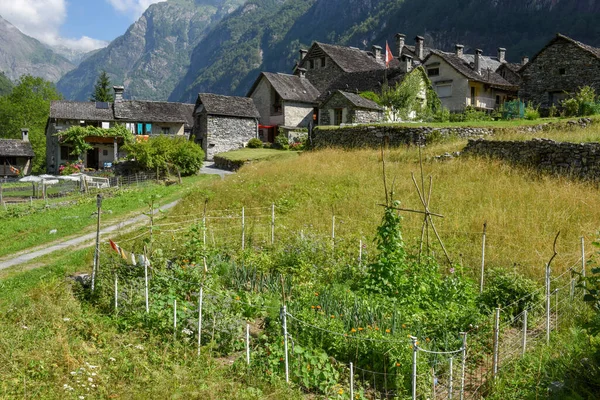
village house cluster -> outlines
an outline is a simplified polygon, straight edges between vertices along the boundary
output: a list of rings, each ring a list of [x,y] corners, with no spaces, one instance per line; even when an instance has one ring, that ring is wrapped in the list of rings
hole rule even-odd
[[[426,45],[424,37],[417,36],[412,45],[407,44],[405,35],[397,33],[390,58],[386,59],[386,49],[374,45],[370,51],[316,42],[307,50],[300,50],[299,58],[290,74],[261,72],[245,97],[200,93],[195,104],[133,100],[124,100],[124,87],[115,87],[115,100],[111,103],[52,101],[46,130],[47,148],[47,171],[56,174],[60,165],[80,158],[86,168],[103,169],[123,156],[118,139],[91,136],[85,140],[94,147],[85,154],[73,156],[69,147],[60,143],[56,133],[73,126],[92,126],[107,128],[123,123],[139,139],[159,134],[188,137],[200,144],[209,160],[219,153],[243,147],[254,137],[272,143],[280,132],[293,136],[295,132],[319,125],[333,125],[382,122],[390,117],[380,105],[358,94],[367,91],[381,93],[383,86],[393,87],[410,76],[420,83],[421,89],[415,95],[419,104],[426,105],[426,88],[434,90],[445,108],[452,112],[462,112],[468,107],[488,111],[501,107],[505,102],[517,99],[539,105],[543,110],[557,104],[586,84],[600,90],[600,49],[581,43],[559,33],[532,58],[523,57],[520,63],[508,63],[506,49],[498,48],[495,55],[484,55],[480,49],[467,50],[462,44],[456,44],[453,52],[431,48]],[[22,140],[0,140],[0,166],[4,176],[16,175],[30,168],[33,153],[25,132]]]

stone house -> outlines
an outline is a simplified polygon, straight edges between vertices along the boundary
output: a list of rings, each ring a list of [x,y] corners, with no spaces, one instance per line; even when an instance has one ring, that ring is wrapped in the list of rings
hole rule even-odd
[[[246,96],[253,100],[260,115],[259,124],[259,138],[266,142],[274,142],[280,128],[288,130],[299,127],[303,128],[308,127],[309,123],[314,120],[318,103],[317,99],[320,93],[306,77],[305,70],[300,68],[296,70],[296,75],[278,73],[262,72],[256,80]]]
[[[110,167],[117,159],[126,157],[119,147],[122,143],[122,139],[103,137],[88,137],[84,140],[94,147],[82,155],[71,155],[72,149],[65,145],[61,144],[56,134],[73,126],[92,126],[102,128],[111,128],[118,124],[124,125],[135,135],[141,139],[158,135],[167,135],[188,137],[193,127],[193,104],[131,100],[123,100],[123,88],[116,86],[115,91],[115,99],[114,103],[96,102],[52,101],[50,107],[50,112],[46,127],[46,143],[47,151],[46,158],[47,172],[52,173],[58,173],[60,165],[70,162],[81,160],[86,168],[101,169]]]
[[[462,112],[469,106],[479,110],[490,111],[495,109],[507,101],[516,98],[518,87],[496,72],[502,64],[506,63],[505,56],[505,49],[499,47],[497,57],[482,55],[482,51],[477,49],[474,54],[464,54],[464,46],[457,44],[454,53],[443,52],[438,50],[433,50],[423,61],[423,65],[443,106],[453,112]]]
[[[526,64],[519,70],[522,80],[519,90],[519,96],[525,101],[538,105],[543,109],[547,109],[553,105],[558,105],[571,94],[577,92],[582,86],[590,86],[600,93],[600,48],[589,46],[559,33],[548,43]]]
[[[227,96],[205,93],[199,93],[193,114],[195,121],[193,133],[196,143],[202,146],[207,160],[212,160],[215,154],[245,147],[250,139],[258,137],[258,122],[261,116],[251,98]]]
[[[364,98],[357,94],[337,90],[329,95],[319,106],[319,125],[337,125],[355,123],[367,123],[382,122],[384,118],[384,112],[383,108],[373,101]]]
[[[22,129],[22,139],[0,139],[0,177],[10,177],[19,176],[20,174],[27,175],[31,173],[32,161],[34,157],[34,152],[28,136],[29,132],[28,129]]]

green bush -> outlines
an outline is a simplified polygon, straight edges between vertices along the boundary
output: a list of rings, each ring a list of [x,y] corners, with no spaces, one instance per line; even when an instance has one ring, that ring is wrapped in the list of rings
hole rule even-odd
[[[542,298],[542,292],[535,282],[512,272],[500,269],[493,269],[487,272],[484,291],[480,296],[480,306],[484,312],[490,312],[498,306],[502,307],[504,316],[514,317],[531,306],[540,302]]]
[[[279,148],[284,150],[288,150],[289,148],[289,140],[287,136],[284,132],[280,130],[279,134],[276,136],[274,145]]]
[[[253,139],[250,139],[247,145],[248,148],[261,148],[263,147],[263,143],[260,139],[256,138],[251,138]]]
[[[164,171],[168,171],[171,167],[177,168],[182,176],[192,175],[198,172],[202,165],[204,157],[204,153],[201,147],[195,143],[182,137],[168,137],[163,135],[144,141],[136,142],[125,145],[123,148],[128,154],[128,159],[137,161],[142,168],[154,171],[157,169]]]
[[[564,110],[564,114],[568,117],[573,116],[585,116],[594,115],[600,113],[600,103],[597,102],[597,97],[594,88],[588,86],[584,86],[576,93],[569,98],[561,102],[561,104]]]
[[[539,107],[540,106],[535,106],[530,103],[526,105],[525,111],[524,118],[528,120],[535,120],[540,118]]]

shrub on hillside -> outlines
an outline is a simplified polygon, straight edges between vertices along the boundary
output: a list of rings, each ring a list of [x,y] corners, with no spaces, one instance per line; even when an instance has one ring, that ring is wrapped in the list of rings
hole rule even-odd
[[[123,148],[128,154],[128,159],[136,161],[142,168],[153,171],[157,169],[164,171],[168,171],[172,166],[178,169],[181,175],[191,175],[197,173],[202,166],[204,155],[202,148],[197,144],[182,137],[173,138],[165,136],[160,136],[144,141],[127,144]]]
[[[250,139],[247,145],[248,148],[261,148],[263,147],[263,143],[260,139],[256,138],[251,138],[253,139]]]

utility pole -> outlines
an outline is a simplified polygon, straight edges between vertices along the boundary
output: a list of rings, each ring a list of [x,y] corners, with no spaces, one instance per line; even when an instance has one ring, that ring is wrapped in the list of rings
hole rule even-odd
[[[100,223],[101,219],[102,199],[102,195],[98,193],[97,198],[97,222],[96,243],[92,276],[92,285],[91,287],[93,292],[95,288],[95,278],[97,273],[99,269],[99,262],[100,244],[99,246],[100,238]]]

